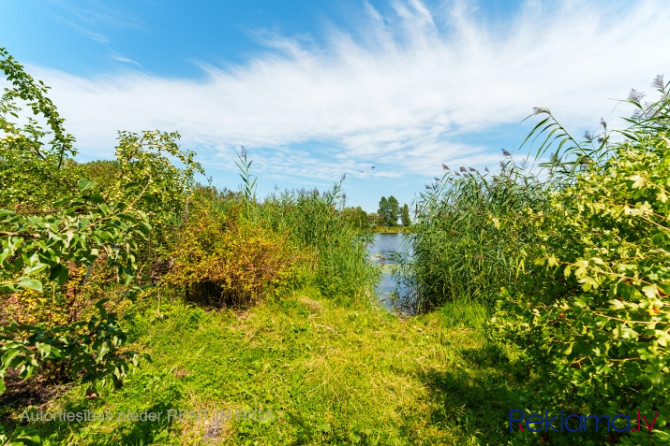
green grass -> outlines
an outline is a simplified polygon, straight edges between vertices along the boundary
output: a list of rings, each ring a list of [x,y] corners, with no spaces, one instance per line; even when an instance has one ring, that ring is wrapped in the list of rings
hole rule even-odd
[[[345,218],[339,210],[344,207],[344,197],[341,191],[341,181],[328,191],[308,190],[287,191],[278,196],[267,197],[262,203],[255,203],[251,210],[253,220],[258,224],[283,234],[289,234],[290,238],[297,246],[314,254],[313,271],[313,284],[317,286],[323,295],[347,300],[358,294],[360,290],[373,286],[378,279],[378,270],[366,261],[367,253],[366,245],[373,240],[370,231],[362,231]]]
[[[50,410],[106,412],[115,414],[114,422],[35,422],[22,427],[29,433],[41,434],[45,445],[194,444],[498,444],[507,442],[506,419],[509,407],[514,407],[516,375],[506,353],[487,342],[480,328],[486,318],[482,308],[447,305],[440,312],[413,318],[399,318],[369,303],[360,302],[344,307],[312,290],[302,290],[280,299],[269,300],[243,312],[203,310],[177,301],[150,305],[134,319],[132,331],[137,347],[152,355],[154,363],[145,363],[117,391],[103,390],[98,399],[86,399],[83,387],[75,387],[51,404]],[[224,411],[262,410],[261,414],[272,414],[272,419],[257,421],[213,416],[169,421],[164,418],[169,409]],[[163,420],[156,422],[117,421],[118,413],[144,412],[163,412]],[[0,418],[11,429],[24,408],[0,409]]]

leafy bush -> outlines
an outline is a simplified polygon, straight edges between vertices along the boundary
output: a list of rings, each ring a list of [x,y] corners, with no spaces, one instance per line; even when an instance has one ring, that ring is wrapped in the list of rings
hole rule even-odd
[[[660,413],[654,433],[647,436],[623,437],[618,440],[626,444],[658,444],[670,434],[670,424],[661,415],[669,413],[670,368],[670,186],[670,102],[667,87],[660,84],[662,100],[645,107],[635,97],[630,100],[640,112],[629,120],[631,126],[618,134],[618,143],[608,133],[579,145],[565,133],[559,141],[567,141],[566,163],[554,156],[553,169],[561,180],[550,197],[550,211],[530,213],[529,218],[540,233],[541,243],[528,247],[525,259],[533,263],[523,278],[504,292],[505,301],[493,321],[493,328],[516,342],[523,350],[531,371],[542,387],[534,402],[538,407],[555,407],[582,414],[609,413],[632,413],[639,409],[644,413]],[[549,125],[558,128],[556,121],[545,121]],[[547,133],[553,127],[536,128]]]
[[[169,232],[182,223],[183,215],[190,192],[194,185],[194,174],[203,172],[202,167],[194,160],[195,152],[182,150],[177,143],[181,136],[176,132],[145,131],[140,133],[119,132],[119,142],[116,149],[116,154],[118,169],[116,184],[106,190],[106,198],[113,201],[127,200],[128,196],[124,184],[146,184],[146,190],[137,203],[138,208],[146,213],[153,228],[150,239],[145,249],[158,248],[159,254],[164,254],[167,247]]]
[[[172,254],[175,265],[164,281],[169,286],[186,287],[191,298],[213,305],[249,305],[260,299],[263,294],[285,285],[298,286],[308,280],[326,294],[350,300],[362,289],[371,286],[377,278],[377,270],[366,261],[366,245],[370,240],[369,225],[366,233],[349,215],[337,209],[338,200],[343,198],[339,184],[331,191],[322,194],[319,190],[287,192],[278,197],[273,195],[262,202],[256,201],[254,188],[257,181],[250,174],[251,161],[247,159],[246,151],[242,151],[237,162],[242,184],[239,192],[219,192],[213,188],[200,187],[191,200],[188,222],[178,230],[179,236]]]
[[[0,241],[0,299],[3,304],[2,319],[10,319],[6,310],[16,306],[21,313],[26,307],[29,311],[46,313],[61,299],[67,300],[67,284],[72,274],[81,268],[91,267],[98,259],[104,258],[108,268],[118,272],[120,281],[129,284],[137,267],[134,251],[150,229],[144,214],[125,203],[103,204],[99,196],[87,193],[93,183],[84,179],[80,183],[81,196],[56,202],[54,210],[42,212],[38,215],[19,213],[6,209],[0,210],[0,233],[4,236]],[[82,370],[75,368],[77,354],[63,354],[72,349],[99,348],[91,363],[82,360],[82,364],[101,364],[106,354],[116,350],[120,339],[115,316],[107,314],[106,309],[99,305],[100,316],[93,315],[87,322],[60,319],[21,321],[35,323],[30,325],[17,325],[18,321],[4,320],[0,333],[0,379],[9,368],[17,368],[21,377],[28,378],[48,361],[65,361],[73,374]],[[95,321],[101,317],[110,328],[98,330],[99,324]],[[45,291],[49,291],[52,298],[38,299]],[[104,369],[101,377],[116,371]],[[50,315],[57,315],[60,310],[54,309]],[[94,370],[88,367],[85,377]],[[81,331],[86,324],[89,330]]]
[[[291,245],[285,236],[255,224],[243,216],[243,203],[234,201],[227,202],[214,191],[202,189],[193,198],[188,222],[181,228],[180,235],[172,255],[174,266],[165,277],[165,284],[186,289],[190,299],[211,305],[247,306],[259,300],[263,295],[297,277],[297,263],[304,258]]]
[[[449,171],[423,195],[414,235],[415,262],[413,266],[421,305],[426,310],[450,301],[475,300],[489,304],[500,298],[489,329],[494,338],[517,343],[535,386],[528,395],[535,409],[553,408],[579,414],[655,413],[670,413],[667,394],[670,389],[670,303],[670,137],[670,94],[660,78],[656,80],[662,98],[653,104],[642,104],[636,95],[627,101],[637,107],[627,129],[608,133],[605,122],[603,134],[578,143],[547,109],[537,109],[535,114],[544,116],[525,140],[544,136],[537,157],[556,147],[545,166],[550,168],[544,180],[524,172],[519,166],[505,161],[499,174],[493,176],[462,168],[457,172]],[[659,444],[670,434],[670,424],[660,417],[653,434],[631,438],[614,433],[607,436],[609,442]],[[583,444],[600,441],[596,437],[582,436]],[[558,444],[575,441],[557,436],[551,439]],[[538,438],[524,437],[531,442]]]
[[[40,81],[36,82],[4,48],[0,47],[0,69],[11,84],[11,88],[5,88],[0,100],[0,207],[19,206],[26,208],[39,208],[58,199],[66,192],[76,193],[76,181],[63,173],[74,164],[70,157],[77,153],[73,146],[74,138],[64,130],[63,121],[51,100],[47,97],[48,87]],[[29,109],[32,114],[22,113],[22,107]],[[41,123],[47,123],[48,131],[41,128]]]
[[[118,385],[128,368],[128,360],[137,363],[138,356],[123,349],[125,333],[116,314],[109,310],[116,304],[135,293],[133,282],[142,270],[140,254],[151,249],[151,241],[157,237],[164,239],[169,223],[178,218],[194,173],[199,167],[190,152],[182,152],[175,143],[179,135],[145,131],[142,135],[122,133],[117,151],[117,173],[113,185],[107,181],[103,189],[94,182],[79,176],[85,170],[74,161],[74,138],[65,131],[55,106],[46,95],[48,88],[41,82],[36,82],[4,49],[0,48],[0,66],[10,83],[0,99],[0,286],[0,394],[4,387],[3,379],[8,369],[15,369],[23,379],[35,373],[58,369],[60,377],[78,377],[93,383],[111,377]],[[168,157],[177,158],[184,167],[173,166]],[[44,122],[49,130],[41,129]]]
[[[343,208],[341,212],[342,216],[351,226],[359,231],[364,232],[369,232],[372,226],[367,213],[359,206],[355,207],[347,207]]]

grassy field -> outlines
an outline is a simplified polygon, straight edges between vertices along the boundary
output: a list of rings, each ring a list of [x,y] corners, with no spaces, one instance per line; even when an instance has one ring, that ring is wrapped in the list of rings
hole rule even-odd
[[[507,442],[506,421],[507,408],[513,407],[516,379],[507,353],[489,344],[478,329],[487,319],[481,307],[446,306],[440,312],[413,318],[399,318],[362,299],[346,308],[320,296],[317,291],[308,289],[270,300],[242,312],[210,310],[194,307],[177,300],[170,302],[151,300],[133,321],[134,347],[152,355],[153,363],[146,363],[127,379],[121,391],[102,391],[97,398],[87,398],[83,387],[75,386],[41,408],[50,411],[107,413],[114,420],[82,422],[38,421],[22,424],[28,434],[39,434],[45,445],[192,444],[498,444]],[[3,425],[15,427],[24,408],[4,406],[0,413]],[[135,422],[124,418],[132,413],[162,413],[161,420]],[[178,410],[197,412],[177,415]],[[29,410],[37,415],[36,404]]]

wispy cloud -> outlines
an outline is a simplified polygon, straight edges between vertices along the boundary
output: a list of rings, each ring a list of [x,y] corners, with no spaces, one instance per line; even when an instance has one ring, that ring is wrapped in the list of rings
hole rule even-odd
[[[57,20],[69,26],[81,34],[90,39],[98,43],[105,45],[109,43],[109,40],[106,36],[99,32],[94,31],[88,27],[84,25],[77,23],[73,20],[71,20],[61,16],[56,16],[56,20]]]
[[[82,35],[100,44],[109,51],[110,59],[123,63],[128,63],[140,67],[139,63],[120,54],[112,48],[112,43],[104,30],[115,29],[142,29],[141,21],[135,16],[126,12],[123,13],[97,0],[88,0],[74,4],[67,0],[50,0],[56,8],[53,13],[54,19],[67,25]]]
[[[123,56],[118,53],[114,51],[111,51],[110,58],[116,61],[133,65],[141,68],[141,64],[134,60],[127,57]]]
[[[50,3],[57,7],[62,13],[68,16],[71,20],[86,26],[98,27],[102,26],[126,29],[142,29],[141,20],[134,15],[127,12],[120,12],[119,8],[111,6],[107,2],[96,0],[88,0],[73,2],[70,0],[50,0]]]
[[[603,114],[606,120],[623,113],[610,98],[624,98],[631,87],[645,87],[656,74],[670,71],[670,10],[662,1],[528,2],[512,20],[504,24],[484,17],[468,2],[459,1],[431,10],[418,0],[392,1],[392,13],[384,15],[368,4],[360,5],[365,14],[355,29],[331,29],[325,44],[266,34],[267,51],[246,64],[223,69],[208,65],[205,80],[171,79],[126,71],[88,79],[45,69],[36,69],[52,88],[55,100],[85,153],[110,156],[117,129],[139,130],[156,128],[181,131],[186,145],[201,145],[201,157],[213,163],[228,160],[234,147],[242,144],[254,151],[259,168],[271,175],[292,175],[330,179],[346,171],[359,176],[397,177],[409,173],[430,173],[440,169],[441,162],[481,165],[499,160],[498,146],[493,153],[484,145],[471,146],[461,142],[498,125],[519,122],[537,105],[549,107],[569,125],[595,127]],[[299,151],[293,146],[312,143],[312,149]],[[370,165],[381,166],[372,172]]]

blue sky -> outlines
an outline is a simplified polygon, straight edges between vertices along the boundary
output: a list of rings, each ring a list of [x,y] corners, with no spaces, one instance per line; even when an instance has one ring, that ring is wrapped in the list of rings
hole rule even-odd
[[[441,173],[441,164],[496,167],[504,147],[522,159],[527,149],[517,150],[534,121],[521,122],[537,106],[548,107],[575,135],[597,129],[601,116],[612,125],[630,111],[614,99],[624,99],[632,87],[652,94],[649,84],[658,73],[670,76],[670,10],[663,1],[511,1],[397,0],[279,1],[41,0],[3,0],[0,4],[0,42],[37,77],[52,87],[52,96],[77,140],[81,159],[112,158],[117,130],[178,130],[185,148],[194,149],[216,186],[238,188],[235,151],[243,144],[252,158],[260,195],[287,188],[328,188],[346,172],[347,204],[374,211],[381,196],[395,195],[401,202],[411,203],[426,184]]]

